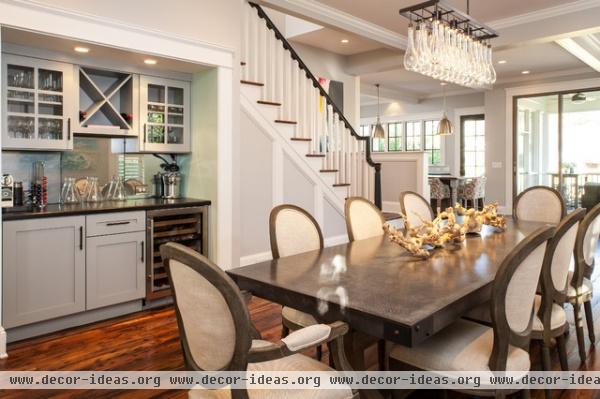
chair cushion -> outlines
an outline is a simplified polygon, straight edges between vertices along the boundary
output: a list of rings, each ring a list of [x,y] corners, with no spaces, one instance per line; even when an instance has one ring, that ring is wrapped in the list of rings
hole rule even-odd
[[[353,398],[353,394],[349,386],[347,389],[331,390],[314,389],[302,390],[280,390],[254,389],[248,390],[249,399],[278,399],[282,398],[291,399],[348,399]],[[334,371],[325,364],[303,355],[299,354],[290,356],[275,360],[264,362],[248,364],[248,371],[260,372],[269,371]],[[189,391],[189,398],[214,399],[231,399],[231,390],[228,388],[214,390],[202,389],[194,389]],[[271,344],[266,341],[253,341],[253,345],[264,346]]]
[[[465,320],[458,320],[419,345],[411,348],[399,345],[395,345],[391,350],[390,357],[403,363],[411,365],[419,369],[433,371],[475,371],[490,372],[488,364],[493,347],[493,332],[492,328],[473,322]],[[523,349],[510,346],[507,361],[507,371],[520,372],[524,375],[530,370],[530,361],[529,354]]]
[[[293,323],[302,327],[307,327],[316,324],[320,323],[311,315],[292,308],[284,306],[282,310],[282,318]]]
[[[551,318],[551,329],[557,328],[567,323],[566,313],[563,307],[557,304],[553,304]],[[542,321],[537,314],[539,309],[541,305],[541,301],[542,297],[540,295],[536,295],[534,305],[535,313],[532,327],[533,331],[543,331],[543,325]]]
[[[583,280],[580,295],[586,295],[590,293],[591,291],[593,294],[593,285],[592,283],[588,278],[584,277]],[[567,291],[567,296],[570,297],[576,297],[577,293],[575,287],[574,287],[569,284]],[[572,270],[571,272],[570,270],[568,277],[568,281],[572,282],[573,274]]]

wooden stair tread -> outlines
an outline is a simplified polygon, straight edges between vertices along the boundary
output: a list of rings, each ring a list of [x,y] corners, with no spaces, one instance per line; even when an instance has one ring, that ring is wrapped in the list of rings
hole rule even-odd
[[[349,183],[337,183],[332,185],[334,186],[332,187],[344,187],[352,185]]]
[[[336,169],[321,169],[320,172],[323,173],[336,173],[339,171]]]
[[[308,142],[313,140],[310,138],[304,138],[296,137],[292,137],[291,140],[294,141],[303,141]]]
[[[246,64],[246,62],[242,61],[240,63],[241,66],[245,66]]]
[[[263,100],[257,100],[258,105],[259,104],[268,105],[276,106],[280,106],[283,104],[276,102],[269,101]]]
[[[311,153],[310,154],[306,154],[307,157],[325,157],[325,154],[321,154]]]
[[[296,125],[297,123],[296,121],[282,120],[279,119],[275,120],[275,123],[290,124]]]
[[[241,80],[240,83],[243,84],[256,86],[260,86],[260,87],[264,86],[264,83],[256,82],[245,80]]]

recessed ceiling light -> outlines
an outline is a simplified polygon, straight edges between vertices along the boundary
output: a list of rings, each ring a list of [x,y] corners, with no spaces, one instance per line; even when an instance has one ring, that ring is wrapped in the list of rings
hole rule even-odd
[[[153,59],[146,59],[145,58],[144,63],[149,65],[153,65],[157,64],[157,61]]]
[[[441,82],[440,84],[441,86],[445,86],[449,83],[445,82]]]
[[[342,44],[346,44],[350,42],[349,41],[348,39],[342,39],[341,42]]]
[[[81,53],[87,53],[89,52],[89,48],[78,46],[74,48],[74,51]]]
[[[499,59],[498,64],[505,64],[508,62],[505,60],[500,60]]]
[[[525,70],[521,72],[522,74],[527,75],[525,74],[530,74],[530,71],[529,70]]]

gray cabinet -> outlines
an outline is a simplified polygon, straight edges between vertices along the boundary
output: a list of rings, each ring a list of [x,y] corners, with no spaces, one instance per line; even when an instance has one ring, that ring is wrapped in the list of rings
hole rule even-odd
[[[86,265],[87,270],[86,283],[87,309],[93,309],[142,298],[145,294],[145,281],[144,277],[145,269],[145,231],[88,237],[86,241],[87,248]]]
[[[84,311],[86,306],[85,289],[85,216],[75,216],[12,221],[3,222],[3,317],[2,324],[6,329]]]

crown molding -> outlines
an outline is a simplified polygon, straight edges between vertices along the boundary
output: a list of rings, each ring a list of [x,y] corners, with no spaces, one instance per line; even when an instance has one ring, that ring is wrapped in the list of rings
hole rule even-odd
[[[337,9],[313,0],[260,0],[259,3],[277,10],[288,12],[314,22],[346,31],[380,43],[388,47],[394,48],[402,50],[406,49],[407,41],[407,37]]]
[[[492,21],[486,24],[494,29],[498,30],[539,21],[551,18],[565,16],[563,15],[595,8],[600,7],[600,0],[578,0],[576,1],[542,9],[514,16]]]

